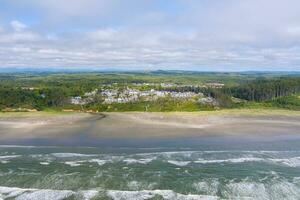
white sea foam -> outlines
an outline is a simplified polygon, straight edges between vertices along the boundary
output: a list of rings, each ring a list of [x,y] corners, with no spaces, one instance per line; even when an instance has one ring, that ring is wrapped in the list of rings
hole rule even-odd
[[[190,161],[180,161],[172,160],[168,160],[167,162],[174,165],[179,166],[181,167],[186,166],[192,162]]]
[[[293,157],[291,158],[287,158],[275,159],[271,159],[269,160],[277,163],[280,163],[286,165],[290,167],[300,167],[300,157]]]
[[[293,183],[299,184],[300,186],[300,177],[294,177],[293,179]]]
[[[222,195],[227,199],[236,199],[241,200],[239,199],[260,200],[298,200],[300,196],[300,190],[299,186],[285,180],[277,180],[275,179],[265,184],[257,182],[250,182],[245,180],[240,182],[232,182],[226,185],[222,191]]]
[[[29,145],[0,145],[0,148],[58,148],[61,146],[42,146],[44,145],[40,146],[36,145],[37,146]],[[92,147],[85,147],[88,148],[94,148]]]
[[[240,182],[236,183],[230,183],[226,185],[226,189],[222,191],[223,195],[228,198],[231,199],[238,199],[265,200],[269,200],[267,191],[264,185],[265,184],[260,183],[250,182]]]
[[[71,197],[71,196],[76,198],[75,199],[89,200],[95,197],[99,192],[95,190],[89,190],[77,191],[77,192],[69,190],[59,190],[39,189],[25,189],[14,187],[1,187],[0,185],[0,197],[4,199],[13,198],[16,200],[62,200]]]
[[[34,148],[37,146],[27,146],[23,145],[25,146],[21,145],[0,145],[0,148]]]
[[[13,198],[27,191],[26,189],[22,189],[14,187],[0,187],[0,192],[1,196],[3,196],[5,198]]]
[[[139,189],[141,184],[137,181],[130,181],[130,183],[129,181],[127,185],[130,190],[138,190]]]
[[[239,158],[221,159],[213,159],[215,160],[203,159],[201,158],[195,161],[193,161],[194,163],[203,164],[225,163],[234,163],[253,162],[263,162],[276,164],[280,164],[285,165],[291,167],[300,167],[300,157],[282,158],[270,158],[252,157],[241,157]]]
[[[3,155],[5,156],[0,156],[0,160],[7,160],[19,157],[22,155]]]
[[[162,156],[160,155],[168,157],[174,155],[178,155],[182,156],[189,157],[194,153],[204,153],[201,151],[169,151],[169,152],[167,151],[165,152],[160,152],[144,153],[140,153],[135,155],[146,156],[150,156],[152,155],[159,156],[157,155]]]
[[[89,190],[85,191],[80,191],[78,195],[76,196],[79,196],[81,200],[89,200],[95,197],[99,192],[95,190]]]
[[[92,157],[96,155],[92,154],[87,154],[71,153],[54,153],[50,154],[58,158],[64,158],[79,157]]]
[[[281,200],[283,199],[288,200],[298,200],[300,196],[300,188],[299,186],[289,182],[285,181],[278,181],[269,185],[268,190],[269,196],[270,198],[268,199]]]
[[[160,196],[166,200],[216,200],[219,198],[215,196],[201,195],[194,195],[190,194],[186,195],[177,193],[171,190],[152,190],[132,191],[123,191],[109,190],[106,195],[114,200],[145,200],[153,198],[156,196]]]
[[[213,154],[225,154],[223,153],[230,154],[242,153],[247,154],[263,154],[267,153],[274,154],[285,153],[289,153],[293,152],[295,153],[299,152],[300,154],[300,151],[245,151],[227,150],[221,150],[219,151],[168,151],[160,152],[142,153],[135,154],[137,155],[146,156],[144,155],[150,156],[148,155],[153,155],[160,156],[160,155],[168,157],[169,156],[178,156],[189,157],[193,155]]]
[[[218,180],[216,179],[206,179],[208,180],[204,180],[193,184],[193,186],[198,192],[208,195],[216,195],[218,191],[218,188],[220,184]]]
[[[205,164],[218,163],[235,163],[252,162],[258,162],[266,160],[262,158],[250,157],[243,157],[241,158],[224,159],[214,160],[208,160],[200,159],[196,161],[193,162],[196,163]]]
[[[96,163],[100,166],[101,166],[109,162],[110,161],[98,159],[92,159],[90,160],[83,160],[67,161],[63,163],[72,167],[74,167],[82,165],[84,163]]]
[[[110,190],[108,191],[107,192],[107,196],[114,200],[146,200],[154,197],[156,195],[148,191],[116,191]]]
[[[0,192],[4,199],[10,198],[14,198],[17,200],[41,200],[39,199],[48,200],[62,200],[74,194],[74,192],[67,190],[49,190],[45,189],[41,190],[35,189],[24,189],[12,187],[0,187]]]
[[[167,200],[216,200],[221,198],[216,195],[220,192],[223,199],[244,200],[280,200],[284,199],[291,200],[297,200],[300,196],[300,190],[299,185],[288,181],[284,179],[278,180],[279,179],[274,179],[265,183],[249,181],[247,178],[237,183],[233,180],[221,187],[219,191],[218,190],[219,182],[215,179],[208,179],[198,183],[194,184],[197,191],[204,195],[192,194],[183,194],[177,193],[171,190],[140,190],[130,191],[110,190],[106,191],[106,195],[113,200],[144,200],[153,198],[157,196]],[[11,187],[0,187],[0,197],[3,199],[29,200],[49,199],[60,200],[68,198],[83,199],[87,200],[94,198],[99,194],[103,194],[103,190],[88,190],[82,191],[60,190],[38,189],[26,189]],[[137,183],[130,182],[134,185],[138,185],[141,183],[135,182]]]
[[[47,162],[40,162],[40,165],[49,165],[51,163]]]
[[[20,195],[15,198],[17,200],[42,200],[40,199],[47,200],[62,200],[67,198],[74,194],[74,192],[67,190],[38,190],[36,191],[24,193]]]
[[[76,167],[81,165],[81,161],[68,161],[64,162],[65,164],[71,166],[72,167]]]
[[[135,181],[130,181],[130,183],[129,181],[127,185],[130,191],[131,190],[140,190],[142,189],[151,190],[158,184],[154,182],[152,183],[145,182]]]
[[[95,159],[90,159],[92,160],[87,161],[91,163],[96,163],[100,166],[101,166],[107,163],[108,161],[107,160]]]
[[[127,164],[147,164],[153,161],[155,159],[153,158],[138,159],[129,158],[128,159],[124,159],[123,162],[125,162]]]
[[[6,155],[4,156],[0,156],[0,163],[4,164],[9,163],[9,161],[13,159],[22,156],[20,155]]]
[[[265,156],[268,155],[275,155],[273,156],[284,155],[282,156],[292,153],[300,153],[300,151],[250,151],[244,151],[226,150],[223,150],[219,151],[178,151],[162,152],[142,153],[135,154],[135,155],[140,156],[157,156],[165,158],[174,158],[178,157],[187,158],[197,158],[197,157],[201,158],[206,155],[215,154],[219,155],[219,156],[223,154],[228,157],[235,155],[239,155],[242,157],[249,157],[249,155],[255,155],[251,157],[256,157],[260,158]]]

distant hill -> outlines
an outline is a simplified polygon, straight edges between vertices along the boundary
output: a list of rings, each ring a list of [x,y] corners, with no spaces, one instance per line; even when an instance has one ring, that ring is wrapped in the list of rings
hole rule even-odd
[[[213,71],[200,71],[178,70],[133,70],[114,68],[107,68],[101,69],[94,67],[88,68],[90,69],[82,68],[47,68],[43,67],[39,68],[31,67],[20,67],[16,68],[8,67],[0,67],[0,73],[23,73],[38,74],[61,73],[106,73],[114,73],[128,74],[163,75],[229,75],[238,76],[236,75],[257,76],[300,76],[300,71],[251,71],[233,72],[229,72],[223,71],[225,72]]]

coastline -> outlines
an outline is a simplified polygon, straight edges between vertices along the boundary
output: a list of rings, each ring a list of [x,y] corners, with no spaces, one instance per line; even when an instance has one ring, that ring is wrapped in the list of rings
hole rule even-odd
[[[59,112],[43,112],[21,113],[0,113],[0,141],[8,139],[19,138],[59,138],[68,137],[80,134],[84,134],[90,137],[99,138],[159,138],[211,136],[217,135],[221,136],[240,135],[269,135],[292,134],[298,134],[300,129],[300,111],[274,110],[262,110],[244,109],[242,110],[227,110],[213,111],[191,112],[163,112],[159,113],[133,112],[117,112],[93,114],[89,113]]]

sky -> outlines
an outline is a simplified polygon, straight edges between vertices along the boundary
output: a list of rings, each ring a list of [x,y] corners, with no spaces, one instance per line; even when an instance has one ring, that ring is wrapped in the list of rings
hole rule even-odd
[[[58,0],[0,0],[0,67],[11,68],[17,67],[52,68],[109,69],[141,70],[172,69],[207,71],[300,71],[300,0],[294,0]]]

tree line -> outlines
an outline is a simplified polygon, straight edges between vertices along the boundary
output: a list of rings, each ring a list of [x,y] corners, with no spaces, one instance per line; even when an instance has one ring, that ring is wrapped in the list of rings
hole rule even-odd
[[[260,79],[242,84],[236,87],[233,87],[229,89],[228,88],[224,88],[224,93],[226,93],[235,97],[243,99],[250,101],[256,101],[260,102],[262,101],[273,100],[280,97],[288,96],[296,94],[300,92],[300,78],[292,78],[288,77],[290,78],[266,79]]]
[[[13,80],[2,79],[0,83],[0,110],[4,108],[19,108],[17,107],[34,108],[40,110],[47,108],[59,108],[70,107],[70,96],[84,95],[84,92],[89,91],[97,85],[100,85],[91,81],[83,81],[77,80],[67,81],[63,80],[59,81],[55,81],[50,78],[47,79],[50,79],[50,85],[43,82],[35,83],[34,85],[37,89],[32,90],[21,87],[23,85],[30,85],[30,80],[26,79],[26,81],[22,80],[17,81]],[[278,104],[282,105],[292,101],[293,100],[280,99],[283,97],[289,96],[300,93],[300,77],[282,77],[280,78],[260,78],[250,81],[246,81],[237,85],[216,89],[218,88],[193,87],[195,86],[172,87],[167,90],[171,91],[182,92],[192,91],[190,92],[202,93],[206,96],[215,98],[221,107],[232,108],[235,104],[231,97],[249,101],[260,102],[276,100]],[[191,108],[191,104],[182,105],[177,102],[172,104],[168,99],[164,102],[155,102],[163,107],[169,107],[173,104],[179,108],[186,109],[187,107]],[[133,104],[130,109],[134,110],[140,105]],[[92,103],[99,105],[99,101],[97,101]],[[194,110],[199,107],[193,107]],[[119,105],[123,107],[127,105]]]

